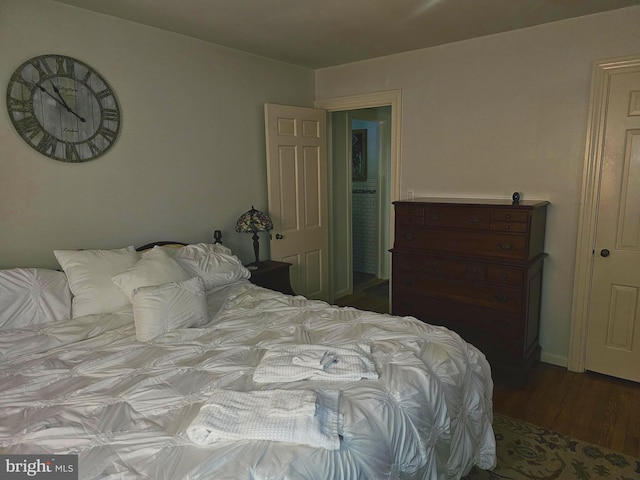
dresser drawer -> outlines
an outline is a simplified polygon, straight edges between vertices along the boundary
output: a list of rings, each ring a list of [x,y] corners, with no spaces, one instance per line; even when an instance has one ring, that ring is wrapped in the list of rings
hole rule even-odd
[[[490,225],[490,214],[489,210],[481,208],[458,208],[442,206],[424,206],[424,224],[430,226],[471,229],[488,229]]]
[[[522,311],[522,289],[502,287],[476,282],[461,282],[424,272],[405,270],[394,268],[392,287],[393,291],[398,293],[417,294],[427,297],[435,297],[457,302],[516,314]]]
[[[496,232],[474,232],[470,231],[463,234],[455,230],[419,228],[414,228],[406,226],[397,226],[394,248],[406,248],[418,250],[428,250],[456,254],[503,258],[507,259],[522,260],[527,260],[526,241],[526,235],[510,234],[504,234]]]
[[[428,272],[439,276],[469,280],[486,282],[486,265],[480,263],[461,260],[460,261],[433,255],[411,254],[394,252],[392,263],[394,269],[411,270],[421,272]]]
[[[424,216],[424,206],[420,204],[399,204],[395,206],[395,214],[398,216]]]
[[[396,220],[396,224],[403,225],[424,225],[424,207],[420,205],[415,206],[413,205],[399,205],[395,207]]]
[[[508,314],[499,313],[479,307],[461,304],[438,298],[423,298],[416,294],[393,293],[393,314],[403,316],[413,316],[429,324],[445,326],[459,334],[466,340],[478,347],[486,354],[492,353],[492,357],[501,356],[507,356],[515,359],[523,351],[524,347],[522,343],[522,328],[518,317]]]
[[[523,353],[523,346],[518,333],[505,328],[509,319],[498,317],[487,322],[487,328],[484,330],[477,329],[468,331],[462,330],[461,336],[470,338],[469,342],[481,349],[487,358],[490,364],[494,367],[494,362],[498,362],[505,361],[516,364],[521,361]]]
[[[501,209],[499,210],[491,210],[490,215],[490,220],[493,222],[524,222],[524,223],[528,222],[528,213],[526,212],[515,210]]]
[[[396,215],[396,225],[424,225],[424,216],[419,216],[401,215],[403,216]]]
[[[393,251],[392,267],[399,270],[399,274],[403,275],[402,270],[411,270],[421,272],[428,272],[438,276],[503,285],[522,287],[526,276],[526,271],[520,268],[513,268],[500,265],[487,264],[466,260],[461,260],[435,255],[406,253]]]
[[[528,225],[525,223],[520,223],[500,221],[494,221],[492,220],[490,224],[490,229],[493,231],[518,232],[520,233],[527,232]]]
[[[524,285],[525,275],[526,272],[522,269],[512,268],[501,266],[487,266],[487,281],[492,283],[515,286],[516,287],[521,287]]]

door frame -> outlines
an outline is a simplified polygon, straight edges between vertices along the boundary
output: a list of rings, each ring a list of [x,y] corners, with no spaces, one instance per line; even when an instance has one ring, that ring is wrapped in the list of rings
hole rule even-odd
[[[391,123],[390,140],[390,160],[389,197],[391,201],[400,200],[401,186],[401,166],[402,96],[402,90],[390,90],[363,94],[316,100],[314,106],[325,110],[329,113],[387,106],[391,107],[390,119]],[[389,239],[394,238],[394,208],[389,208]],[[333,221],[331,217],[332,207],[332,193],[333,187],[331,183],[332,174],[330,170],[328,177],[329,181],[329,202],[330,226]],[[330,252],[334,251],[332,237],[330,234]],[[391,278],[391,268],[388,274]],[[332,286],[331,296],[334,293]]]
[[[593,69],[585,153],[576,255],[571,321],[571,328],[568,361],[567,367],[570,371],[581,372],[586,370],[587,341],[589,314],[589,303],[591,292],[593,269],[593,260],[599,202],[602,164],[602,155],[606,123],[607,98],[611,76],[618,72],[640,69],[640,57],[633,56],[594,62]]]
[[[329,113],[337,111],[342,111],[385,106],[391,106],[391,176],[390,180],[391,192],[390,192],[392,200],[399,199],[400,191],[401,161],[401,124],[402,114],[401,110],[402,98],[402,94],[401,90],[391,90],[379,92],[317,100],[315,102],[315,107],[323,109]]]

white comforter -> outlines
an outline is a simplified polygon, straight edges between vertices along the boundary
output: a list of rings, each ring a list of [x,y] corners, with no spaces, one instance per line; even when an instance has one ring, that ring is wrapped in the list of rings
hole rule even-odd
[[[376,314],[280,294],[242,282],[208,293],[211,322],[203,328],[182,329],[146,343],[137,342],[131,313],[89,316],[21,329],[0,331],[0,453],[78,453],[80,478],[85,479],[375,479],[415,478],[436,479],[460,478],[474,465],[487,469],[495,464],[495,442],[492,429],[492,384],[489,367],[483,355],[450,331],[411,319]],[[202,447],[190,442],[185,431],[213,390],[249,391],[270,389],[339,390],[343,427],[339,451],[268,441],[225,441]],[[266,384],[253,382],[253,372],[267,349],[280,344],[320,344],[337,346],[356,342],[368,343],[380,378],[349,382],[301,381]]]

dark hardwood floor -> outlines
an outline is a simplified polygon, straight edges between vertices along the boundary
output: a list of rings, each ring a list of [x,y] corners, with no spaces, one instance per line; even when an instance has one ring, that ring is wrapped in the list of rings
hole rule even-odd
[[[519,389],[496,384],[494,388],[494,412],[518,419],[562,433],[587,442],[640,458],[640,384],[590,372],[584,373],[573,373],[562,367],[542,363],[533,372],[525,388]]]
[[[640,458],[640,384],[593,373],[573,373],[562,367],[541,363],[531,374],[525,388],[515,388],[496,383],[494,390],[494,412],[531,423],[597,445]],[[389,314],[389,301],[388,294],[380,280],[364,277],[352,295],[338,299],[334,304]]]
[[[335,304],[341,306],[351,306],[363,310],[367,310],[382,313],[390,313],[389,299],[388,280],[380,280],[371,275],[354,272],[353,277],[354,288],[353,289],[353,294],[340,298],[334,301]]]

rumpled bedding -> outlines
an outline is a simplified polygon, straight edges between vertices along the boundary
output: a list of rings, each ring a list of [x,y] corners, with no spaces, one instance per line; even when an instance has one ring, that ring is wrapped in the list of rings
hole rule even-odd
[[[146,343],[136,341],[132,312],[92,315],[24,328],[0,331],[0,454],[26,453],[78,454],[80,479],[372,479],[459,479],[475,465],[487,470],[495,465],[495,441],[492,429],[492,382],[488,363],[479,351],[445,328],[428,325],[409,317],[402,318],[334,306],[274,292],[242,281],[208,292],[210,323],[197,328],[178,329]],[[340,391],[340,449],[330,450],[285,442],[248,440],[214,442],[203,447],[190,440],[186,431],[213,393],[221,389],[239,392],[278,390]],[[268,383],[256,383],[252,376],[265,353],[279,346],[301,344],[331,345],[337,347],[355,343],[368,343],[379,378],[350,381],[311,380]]]

